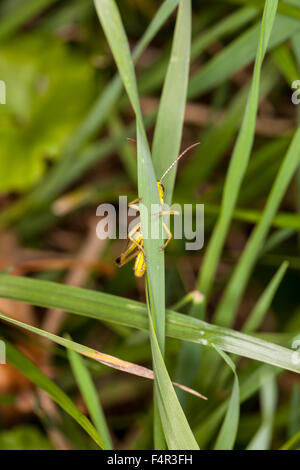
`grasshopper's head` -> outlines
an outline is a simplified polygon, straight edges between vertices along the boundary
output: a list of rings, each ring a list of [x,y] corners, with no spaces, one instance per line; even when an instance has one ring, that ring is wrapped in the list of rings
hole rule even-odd
[[[161,181],[157,181],[158,192],[159,194],[160,204],[163,205],[164,205],[164,198],[165,190],[163,184],[162,185]]]

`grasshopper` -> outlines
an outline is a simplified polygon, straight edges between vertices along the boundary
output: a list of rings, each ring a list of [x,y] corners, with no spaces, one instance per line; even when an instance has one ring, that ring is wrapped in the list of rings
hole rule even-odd
[[[140,222],[128,232],[128,245],[126,249],[114,262],[120,267],[121,267],[131,260],[135,258],[134,271],[136,277],[143,277],[146,270],[146,257],[144,247],[144,241],[141,228],[141,224]],[[162,181],[169,172],[182,157],[191,149],[199,144],[199,141],[186,148],[170,165],[157,183],[157,186],[159,197],[161,207],[164,205],[165,191]],[[163,227],[167,235],[166,240],[160,250],[163,251],[171,240],[173,236],[167,225],[163,222]],[[138,211],[139,209],[138,203],[142,200],[138,198],[129,203],[128,206]],[[158,214],[158,216],[179,214],[174,211],[163,211]],[[134,141],[133,139],[127,139]]]

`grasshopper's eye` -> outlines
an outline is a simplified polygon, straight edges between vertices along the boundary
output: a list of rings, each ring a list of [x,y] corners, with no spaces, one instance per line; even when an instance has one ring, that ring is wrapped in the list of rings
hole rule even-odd
[[[163,184],[161,182],[160,184],[161,188],[163,192],[164,193],[165,193],[165,189]]]

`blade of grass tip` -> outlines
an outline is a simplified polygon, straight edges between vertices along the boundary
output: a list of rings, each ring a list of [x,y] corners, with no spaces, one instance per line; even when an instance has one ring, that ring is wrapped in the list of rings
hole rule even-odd
[[[252,270],[261,250],[274,216],[284,195],[293,175],[298,167],[300,158],[300,126],[296,131],[273,185],[260,221],[252,232],[245,248],[236,266],[229,282],[222,297],[219,305],[215,314],[214,320],[220,324],[228,326],[232,324],[236,309],[240,301]]]
[[[190,60],[191,38],[191,0],[180,0],[179,5],[170,59],[163,87],[154,133],[152,152],[153,159],[153,163],[156,173],[159,177],[163,175],[166,170],[174,161],[179,153],[183,127],[188,83]],[[176,174],[176,167],[164,178],[165,195],[166,203],[171,204]]]
[[[33,17],[39,14],[43,10],[49,6],[57,2],[59,0],[28,0],[18,5],[1,20],[0,25],[0,39],[1,41],[8,38],[10,36],[21,26],[27,21],[28,21]]]
[[[225,182],[222,200],[221,212],[206,251],[200,275],[199,290],[207,297],[209,296],[222,249],[224,245],[240,189],[247,166],[253,143],[255,132],[255,127],[259,96],[259,89],[262,64],[267,48],[276,14],[277,0],[266,0],[262,21],[259,43],[255,64],[253,77],[250,91],[244,116],[239,134],[234,148]]]
[[[257,9],[243,8],[213,25],[211,24],[210,28],[201,32],[200,34],[193,39],[191,50],[191,59],[197,59],[202,52],[215,41],[223,39],[226,35],[233,34],[240,28],[241,28],[254,17],[258,16],[259,12]],[[168,64],[168,48],[163,54],[162,58],[157,62],[151,70],[141,74],[141,82],[140,89],[143,94],[152,92],[158,89],[163,81]],[[205,19],[205,12],[202,11],[201,15],[201,19],[204,27],[207,23],[211,23],[211,11],[206,15],[208,19]]]
[[[247,446],[247,450],[269,450],[271,445],[273,428],[277,402],[277,387],[275,378],[271,378],[265,382],[261,388],[260,393],[260,398],[262,413],[262,422],[260,427]]]
[[[235,365],[229,356],[217,347],[214,344],[213,346],[219,354],[224,360],[231,369],[234,375],[234,382],[233,387],[226,414],[222,425],[217,438],[214,448],[216,450],[232,450],[235,442],[238,428],[239,420],[240,407],[239,384],[238,377],[236,371]]]
[[[101,405],[98,394],[90,374],[81,356],[73,350],[67,349],[67,353],[70,364],[77,383],[92,420],[106,449],[112,450],[113,446],[107,424]]]
[[[5,338],[4,340],[6,347],[6,353],[7,361],[17,369],[38,387],[45,391],[55,402],[79,424],[102,449],[105,449],[105,445],[102,441],[96,430],[89,420],[81,413],[68,396],[29,359],[24,355],[9,342]]]
[[[249,316],[246,321],[242,329],[243,333],[251,333],[257,330],[271,305],[271,304],[279,286],[285,274],[288,267],[289,263],[285,261],[281,265],[276,272],[268,285],[255,305]]]

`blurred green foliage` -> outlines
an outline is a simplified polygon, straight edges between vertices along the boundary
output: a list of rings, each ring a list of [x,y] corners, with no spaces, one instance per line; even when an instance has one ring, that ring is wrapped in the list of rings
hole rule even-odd
[[[0,63],[1,77],[7,84],[6,106],[0,106],[0,192],[9,191],[23,191],[29,189],[44,175],[48,161],[58,158],[66,142],[90,104],[95,92],[95,73],[90,61],[62,41],[44,33],[23,34],[0,46]]]

